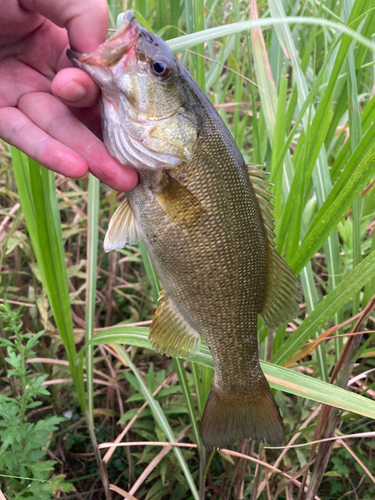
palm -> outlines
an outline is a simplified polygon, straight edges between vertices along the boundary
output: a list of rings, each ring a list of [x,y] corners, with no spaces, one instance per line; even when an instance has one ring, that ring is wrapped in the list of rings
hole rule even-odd
[[[0,136],[52,170],[71,177],[82,177],[89,170],[106,183],[118,190],[132,189],[136,182],[136,174],[127,167],[122,167],[110,157],[103,144],[95,135],[100,135],[100,119],[96,103],[99,92],[93,81],[83,72],[75,68],[71,68],[65,53],[68,43],[67,31],[37,14],[29,14],[28,23],[21,23],[19,19],[10,16],[6,24],[6,14],[0,23]],[[81,43],[78,32],[75,38],[77,44]],[[84,97],[79,91],[86,91]],[[64,97],[65,101],[54,96]]]

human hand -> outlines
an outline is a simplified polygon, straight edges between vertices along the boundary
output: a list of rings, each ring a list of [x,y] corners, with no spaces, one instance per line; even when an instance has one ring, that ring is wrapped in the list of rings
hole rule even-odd
[[[108,8],[105,0],[65,0],[58,2],[47,0],[0,0],[1,15],[0,20],[0,137],[51,170],[70,177],[82,177],[89,171],[109,186],[119,191],[126,191],[134,188],[138,179],[135,170],[128,166],[121,165],[110,155],[100,139],[100,118],[97,103],[100,91],[87,74],[80,70],[72,67],[65,54],[68,44],[79,52],[91,52],[106,39],[108,23]]]

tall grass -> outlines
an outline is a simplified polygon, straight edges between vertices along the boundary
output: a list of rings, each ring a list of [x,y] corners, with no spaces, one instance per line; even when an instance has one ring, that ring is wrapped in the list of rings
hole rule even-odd
[[[201,487],[200,499],[215,494],[222,498],[289,498],[293,488],[305,489],[307,498],[314,498],[319,489],[327,496],[343,493],[350,483],[341,477],[341,490],[324,474],[326,464],[308,442],[320,436],[341,438],[343,434],[367,433],[375,416],[372,375],[351,392],[356,383],[349,380],[364,380],[374,361],[373,334],[366,333],[359,342],[373,307],[375,288],[374,186],[375,170],[374,38],[375,8],[371,0],[284,3],[279,0],[241,2],[136,0],[127,4],[175,49],[218,110],[248,162],[259,164],[269,172],[273,187],[278,248],[300,279],[304,297],[300,317],[287,327],[270,333],[259,323],[259,335],[262,366],[281,408],[289,444],[306,444],[306,448],[289,449],[280,464],[278,452],[239,445],[242,456],[236,465],[227,453],[213,452],[205,472],[210,475],[210,486]],[[85,316],[86,343],[79,342],[75,305],[78,295],[71,292],[71,275],[64,262],[64,244],[70,236],[61,231],[60,216],[64,221],[71,206],[56,195],[54,175],[13,149],[12,158],[18,193],[33,251],[26,252],[24,238],[10,244],[11,232],[0,243],[11,252],[17,249],[25,260],[35,257],[40,279],[69,362],[70,373],[96,449],[101,418],[94,405],[101,396],[92,371],[109,352],[130,397],[127,403],[144,402],[143,411],[136,417],[133,407],[121,413],[120,424],[136,418],[126,435],[133,440],[173,442],[186,436],[200,448],[198,427],[212,378],[212,360],[205,344],[193,361],[174,360],[168,364],[152,353],[145,326],[125,326],[130,322],[147,320],[157,300],[160,285],[144,248],[117,251],[111,266],[101,249],[102,234],[97,226],[107,215],[109,196],[99,202],[99,183],[91,177],[88,186],[87,242]],[[149,499],[171,498],[167,485],[178,485],[178,498],[199,498],[197,454],[174,447],[175,459],[170,459],[169,447],[162,455],[151,446],[127,454],[128,480],[120,487],[125,493]],[[122,286],[114,285],[115,294],[106,306],[113,314],[122,307],[127,312],[118,325],[99,316],[103,306],[103,266],[109,276],[126,263]],[[263,467],[267,459],[278,467],[292,468],[294,475],[313,473],[305,487]],[[357,437],[353,444],[354,460],[360,470],[369,448]],[[136,483],[136,459],[153,465],[146,482]],[[2,293],[14,301],[13,282],[2,278]],[[341,443],[331,466],[349,463]],[[375,495],[370,476],[365,472],[363,483]],[[109,3],[114,21],[119,13],[117,3]],[[98,456],[100,471],[104,482],[108,471]],[[263,465],[250,467],[253,459],[263,460]],[[330,414],[325,404],[342,410]],[[334,366],[341,368],[337,377],[331,377]],[[164,463],[173,468],[168,478]],[[19,224],[20,213],[13,221],[13,228]],[[139,300],[140,289],[148,298]],[[0,248],[3,263],[8,258]],[[82,184],[76,183],[83,198]],[[315,458],[315,466],[305,464]],[[368,321],[368,332],[375,321]],[[158,371],[151,363],[162,365]],[[146,274],[150,284],[143,282]],[[86,369],[86,389],[83,382]]]

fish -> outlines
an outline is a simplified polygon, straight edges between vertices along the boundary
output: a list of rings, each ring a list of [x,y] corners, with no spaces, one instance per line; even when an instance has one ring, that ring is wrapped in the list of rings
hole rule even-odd
[[[269,185],[262,171],[247,165],[232,136],[208,98],[166,43],[139,24],[131,11],[127,11],[120,28],[92,53],[80,54],[68,48],[68,56],[74,65],[84,71],[99,85],[101,92],[100,104],[104,142],[111,155],[124,165],[132,165],[138,173],[139,182],[118,207],[110,221],[104,244],[106,252],[143,241],[163,287],[158,306],[150,327],[149,340],[156,351],[169,357],[193,358],[199,350],[202,336],[210,351],[214,366],[213,381],[200,424],[200,434],[203,445],[209,450],[224,448],[240,440],[249,439],[273,445],[281,444],[284,439],[283,422],[259,362],[257,332],[258,313],[265,327],[274,330],[298,315],[300,295],[297,279],[281,256],[277,253],[274,241],[274,223]]]

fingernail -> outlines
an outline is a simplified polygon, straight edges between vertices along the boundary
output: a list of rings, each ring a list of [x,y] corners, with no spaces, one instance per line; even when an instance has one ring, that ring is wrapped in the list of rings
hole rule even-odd
[[[73,80],[68,84],[63,87],[60,88],[58,92],[58,96],[66,100],[73,102],[77,101],[83,98],[87,92],[86,88],[80,84]]]

